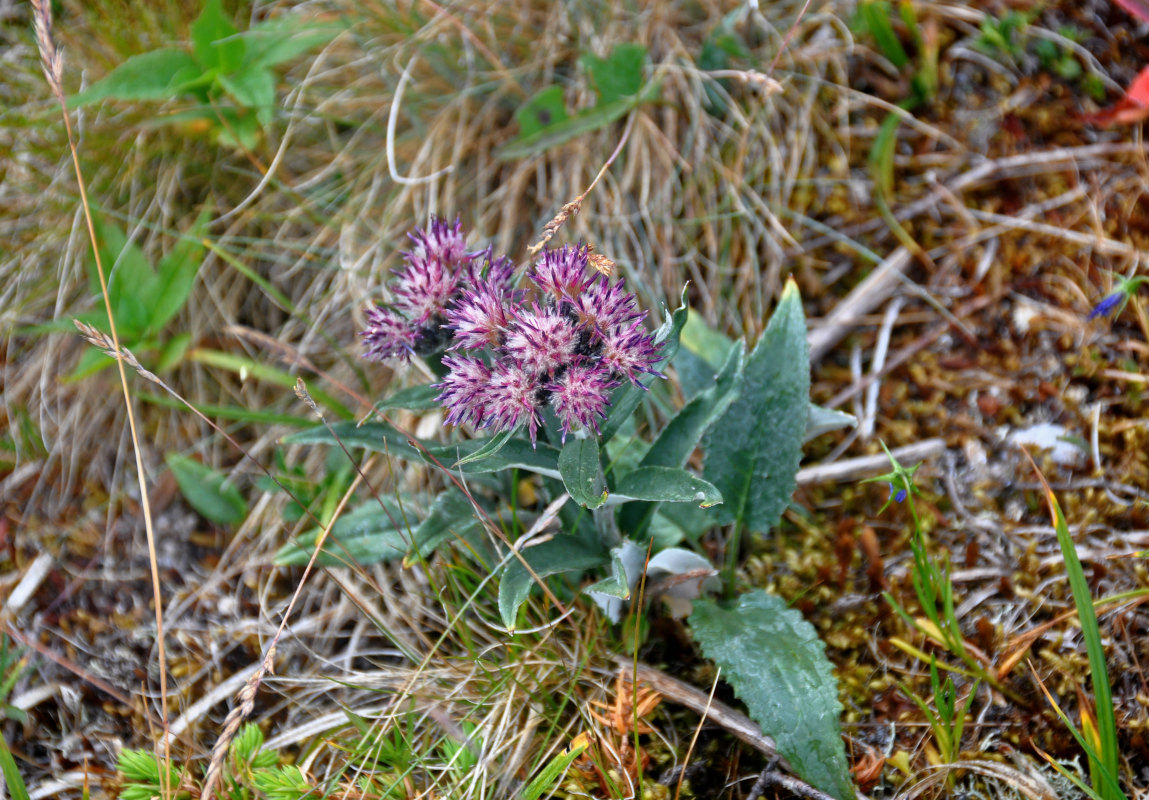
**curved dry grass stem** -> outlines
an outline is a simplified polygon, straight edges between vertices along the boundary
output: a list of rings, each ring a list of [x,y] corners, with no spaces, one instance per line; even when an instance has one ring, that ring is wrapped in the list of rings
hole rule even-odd
[[[81,201],[81,205],[92,249],[116,360],[130,432],[146,535],[156,624],[156,639],[159,668],[160,695],[165,764],[170,764],[171,757],[168,730],[169,717],[168,709],[166,650],[164,638],[163,605],[150,500],[131,394],[127,381],[124,357],[120,352],[117,328],[108,290],[108,277],[101,259],[99,246],[73,131],[62,86],[62,57],[54,42],[50,4],[44,0],[32,0],[33,16],[36,39],[47,79],[60,108]],[[168,782],[170,770],[166,769],[160,771],[165,795],[171,792]]]

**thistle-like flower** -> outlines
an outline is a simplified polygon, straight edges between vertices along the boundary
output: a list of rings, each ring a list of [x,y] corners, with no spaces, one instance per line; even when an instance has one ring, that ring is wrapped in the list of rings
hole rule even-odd
[[[369,327],[361,333],[365,346],[364,357],[370,360],[381,361],[390,358],[406,358],[415,352],[415,346],[420,334],[409,321],[394,310],[369,305],[366,312]]]
[[[647,333],[643,327],[642,319],[638,319],[626,326],[617,326],[610,329],[604,337],[600,356],[603,363],[620,379],[629,379],[634,385],[644,388],[638,379],[643,373],[666,377],[654,368],[660,359],[661,344],[655,342],[653,336]]]
[[[495,364],[491,371],[490,378],[485,391],[484,425],[496,432],[511,430],[526,423],[532,446],[536,442],[539,423],[538,411],[546,401],[546,394],[535,373],[503,360]]]
[[[589,429],[599,433],[598,422],[606,418],[606,409],[610,402],[610,391],[619,384],[602,365],[584,360],[571,366],[556,380],[546,385],[546,390],[551,393],[551,403],[556,415],[562,424],[562,440],[564,444],[568,433],[577,428]]]
[[[605,275],[590,282],[584,291],[568,300],[572,311],[579,324],[585,326],[596,334],[598,338],[605,338],[606,332],[625,325],[643,317],[644,313],[637,308],[637,303],[634,295],[626,291],[623,279],[611,285]]]
[[[453,349],[476,349],[484,347],[495,348],[499,346],[510,323],[511,315],[507,292],[484,284],[476,291],[466,291],[461,299],[446,313],[447,325],[454,333]]]
[[[559,249],[545,252],[535,264],[530,277],[535,282],[546,298],[553,300],[556,305],[580,295],[588,283],[586,268],[588,261],[588,250],[584,247],[565,246]]]
[[[482,421],[486,405],[486,392],[491,376],[491,370],[479,359],[466,356],[448,356],[443,358],[443,363],[450,371],[437,386],[441,391],[435,400],[447,409],[446,424],[459,425],[471,422],[478,424]]]
[[[580,340],[580,336],[575,324],[555,310],[534,305],[531,310],[517,310],[514,315],[515,324],[507,336],[502,350],[510,361],[537,375],[553,376],[558,370],[570,364]]]

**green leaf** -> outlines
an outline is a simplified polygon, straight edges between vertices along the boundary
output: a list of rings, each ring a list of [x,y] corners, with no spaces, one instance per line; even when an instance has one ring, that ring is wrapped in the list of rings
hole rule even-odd
[[[685,397],[688,401],[697,394],[712,385],[717,373],[723,366],[735,342],[722,334],[709,327],[698,313],[691,313],[680,336],[681,346],[673,362]]]
[[[559,573],[578,573],[605,564],[609,555],[599,549],[595,549],[579,538],[566,534],[559,534],[550,540],[522,550],[521,555],[540,579]],[[499,609],[504,626],[513,630],[518,611],[529,595],[534,579],[518,559],[512,556],[513,560],[508,565],[499,584]]]
[[[178,242],[168,255],[158,263],[154,294],[146,329],[147,333],[159,333],[165,324],[173,318],[185,304],[194,286],[197,274],[202,262],[204,249],[201,241],[212,213],[209,208],[204,208],[191,227]]]
[[[238,30],[222,12],[220,0],[205,0],[201,13],[192,24],[190,29],[195,59],[205,69],[216,69],[222,74],[229,74],[238,69],[244,60],[246,45],[243,39],[238,36]]]
[[[247,516],[247,505],[241,493],[228,479],[226,475],[186,456],[175,452],[168,454],[165,460],[176,479],[182,495],[200,515],[212,522],[223,525],[238,524]]]
[[[460,538],[481,526],[471,502],[456,488],[450,488],[436,498],[427,515],[412,534],[410,548],[404,561],[405,565],[428,557],[443,542],[453,538]]]
[[[115,359],[96,347],[90,346],[82,352],[76,366],[63,379],[63,383],[73,383],[84,379],[100,372],[116,363]],[[98,327],[106,328],[106,324]]]
[[[478,440],[482,446],[457,461],[454,466],[459,467],[465,464],[481,461],[495,455],[509,443],[517,432],[517,427],[483,440]]]
[[[442,390],[438,387],[428,384],[403,388],[375,405],[376,410],[396,409],[417,410],[431,410],[440,407],[435,399]]]
[[[520,127],[519,140],[533,136],[546,128],[566,121],[569,117],[565,107],[562,86],[551,86],[539,92],[517,109],[514,116]]]
[[[618,481],[615,492],[611,497],[612,504],[634,500],[657,502],[674,502],[695,503],[704,509],[724,502],[722,496],[715,486],[683,469],[658,466],[636,468]]]
[[[560,478],[558,463],[559,451],[555,448],[542,442],[532,446],[529,441],[519,438],[511,438],[498,452],[489,455],[479,461],[467,463],[462,471],[469,474],[482,474],[514,468],[524,469],[547,477]],[[485,445],[488,440],[469,440],[457,444],[429,448],[429,452],[441,461],[446,464]]]
[[[329,566],[346,565],[349,560],[362,565],[400,560],[408,551],[412,537],[407,533],[407,520],[400,506],[386,499],[381,502],[370,501],[341,516],[334,524],[317,560],[320,565]],[[301,566],[309,562],[322,529],[313,528],[282,547],[273,558],[276,565]]]
[[[3,775],[8,790],[13,800],[29,800],[30,796],[18,767],[4,737],[0,735],[0,771]]]
[[[222,74],[218,77],[219,83],[242,107],[269,111],[274,108],[276,101],[276,74],[266,68],[258,67],[250,67],[229,76]]]
[[[797,286],[790,280],[766,330],[746,362],[738,396],[706,436],[703,477],[720,490],[725,503],[718,513],[718,525],[738,521],[753,531],[765,532],[778,522],[795,489],[809,406],[809,360],[805,323]]]
[[[412,438],[401,433],[388,424],[376,422],[359,425],[351,421],[332,424],[329,430],[325,425],[319,425],[308,430],[286,436],[282,441],[286,444],[316,444],[337,445],[341,441],[348,449],[362,447],[373,452],[380,452],[407,459],[418,459],[422,457],[421,451],[411,445]]]
[[[346,29],[345,25],[334,23],[320,23],[313,19],[303,19],[298,15],[286,15],[264,21],[252,27],[242,35],[248,49],[243,66],[272,67],[291,60],[315,48],[326,44]]]
[[[864,26],[875,40],[881,53],[899,70],[909,63],[909,58],[892,25],[890,4],[884,0],[872,0],[861,4],[858,11]]]
[[[632,43],[624,43],[615,46],[607,58],[601,58],[591,53],[584,54],[579,60],[587,70],[596,90],[600,96],[600,103],[609,103],[637,94],[642,87],[643,69],[647,52],[643,45]]]
[[[94,220],[100,257],[108,282],[108,296],[121,341],[130,345],[143,335],[156,297],[158,284],[155,272],[141,249],[129,241],[119,226],[99,216]],[[90,282],[96,295],[101,293],[94,259],[90,271]],[[106,317],[101,323],[100,328],[107,331]]]
[[[69,98],[68,107],[75,108],[108,98],[119,100],[159,100],[172,98],[180,94],[186,84],[202,75],[202,70],[190,54],[183,50],[171,48],[163,48],[130,57],[111,71],[108,75],[94,83],[85,90]]]
[[[810,403],[808,410],[807,425],[803,441],[809,441],[814,438],[825,433],[849,427],[856,427],[858,423],[857,418],[850,414]]]
[[[536,800],[551,791],[561,776],[569,767],[574,760],[586,750],[589,740],[581,734],[583,740],[560,753],[550,760],[535,778],[530,781],[522,791],[522,800]]]
[[[728,608],[708,599],[696,599],[690,619],[691,630],[706,656],[715,662],[765,734],[773,738],[780,753],[802,779],[839,800],[849,800],[855,797],[842,740],[839,719],[841,712],[832,666],[814,628],[779,598],[758,590],[742,596],[736,607]]]
[[[605,501],[607,493],[605,479],[601,470],[600,453],[597,437],[590,436],[582,439],[572,438],[563,447],[558,460],[559,471],[567,491],[574,500],[581,506],[592,509],[600,507]]]
[[[638,95],[598,105],[575,116],[550,125],[527,136],[521,136],[497,151],[496,155],[499,160],[514,160],[540,154],[584,134],[603,128],[621,118],[638,106],[657,97],[660,87],[659,81],[652,81]]]

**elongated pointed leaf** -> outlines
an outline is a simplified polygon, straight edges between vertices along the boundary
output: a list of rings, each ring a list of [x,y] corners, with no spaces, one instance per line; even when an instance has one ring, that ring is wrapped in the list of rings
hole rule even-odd
[[[412,538],[408,531],[414,523],[397,504],[385,499],[381,503],[372,500],[343,515],[334,523],[317,561],[320,565],[329,566],[345,565],[349,562],[365,565],[400,560],[408,551]],[[314,527],[281,548],[273,558],[276,565],[304,566],[310,559],[321,531]]]
[[[561,573],[578,573],[605,564],[609,555],[604,551],[593,548],[583,541],[573,536],[562,534],[544,543],[524,549],[521,554],[538,577],[542,578]],[[520,561],[516,558],[508,564],[500,582],[498,599],[501,618],[508,629],[513,629],[518,611],[529,595],[534,579]]]
[[[412,410],[430,410],[440,407],[435,399],[441,391],[438,387],[427,384],[403,388],[376,404],[375,409],[384,410],[394,408]]]
[[[621,478],[609,500],[615,503],[637,500],[657,502],[672,502],[693,503],[705,508],[723,503],[722,494],[710,483],[685,470],[667,467],[652,466],[637,468]]]
[[[404,563],[409,564],[428,557],[441,544],[456,537],[461,537],[480,526],[480,522],[470,501],[458,489],[451,487],[436,498],[428,514],[412,533],[410,547]]]
[[[841,706],[831,665],[814,628],[779,598],[758,590],[742,596],[732,609],[707,599],[696,600],[690,619],[691,630],[706,656],[715,662],[764,732],[775,740],[777,750],[806,782],[840,800],[852,800],[856,796],[850,777],[840,727]]]
[[[734,401],[706,436],[703,477],[719,489],[725,502],[717,514],[719,523],[738,521],[753,531],[765,532],[775,525],[792,497],[807,423],[809,399],[809,359],[804,318],[796,284],[789,282],[768,327],[745,364],[738,399]]]
[[[130,57],[101,79],[68,100],[69,108],[75,108],[105,99],[128,100],[157,100],[168,99],[179,94],[185,84],[201,75],[202,70],[190,53],[180,49],[163,48]]]
[[[250,28],[242,34],[247,50],[244,64],[260,67],[272,67],[290,60],[330,41],[345,29],[345,25],[337,23],[321,23],[313,19],[301,19],[297,13],[266,20]]]
[[[194,286],[196,277],[203,258],[204,247],[201,242],[211,215],[210,209],[205,208],[182,238],[158,264],[154,302],[151,307],[147,328],[148,333],[157,333],[176,315],[186,302]]]
[[[600,462],[600,453],[597,439],[593,437],[582,439],[571,438],[564,446],[560,454],[558,463],[560,474],[568,492],[575,501],[584,507],[594,509],[602,505],[606,499],[606,485]]]
[[[190,29],[195,59],[205,69],[216,69],[222,74],[228,74],[238,69],[243,62],[246,49],[245,41],[238,36],[238,30],[224,14],[221,8],[220,0],[205,0],[200,14],[192,24]]]

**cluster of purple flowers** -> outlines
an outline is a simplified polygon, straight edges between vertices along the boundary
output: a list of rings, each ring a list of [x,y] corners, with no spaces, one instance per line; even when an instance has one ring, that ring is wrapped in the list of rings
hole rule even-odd
[[[512,288],[513,265],[504,257],[494,259],[490,250],[467,254],[461,227],[436,220],[428,229],[411,234],[416,247],[405,255],[405,269],[396,276],[391,308],[368,308],[369,327],[363,334],[368,359],[427,355],[446,346],[453,352],[442,359],[449,372],[437,386],[448,425],[472,424],[499,432],[526,425],[532,442],[536,440],[542,410],[549,404],[561,424],[563,435],[580,428],[598,431],[598,422],[605,418],[611,390],[628,380],[639,387],[642,374],[657,374],[660,346],[644,327],[645,314],[623,284],[588,271],[589,249],[568,246],[545,252],[529,271],[531,289]]]

